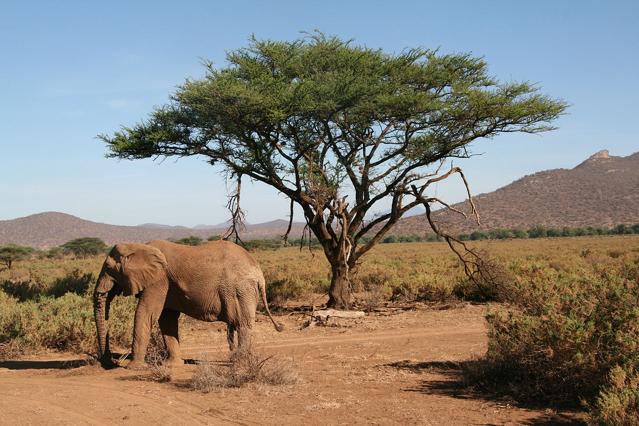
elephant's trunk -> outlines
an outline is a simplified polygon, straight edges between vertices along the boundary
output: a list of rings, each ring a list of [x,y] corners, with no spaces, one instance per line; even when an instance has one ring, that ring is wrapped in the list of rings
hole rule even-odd
[[[108,324],[110,302],[114,297],[113,291],[114,285],[113,281],[106,273],[102,272],[98,278],[93,296],[94,306],[94,312],[96,324],[98,349],[98,358],[105,363],[110,355]]]

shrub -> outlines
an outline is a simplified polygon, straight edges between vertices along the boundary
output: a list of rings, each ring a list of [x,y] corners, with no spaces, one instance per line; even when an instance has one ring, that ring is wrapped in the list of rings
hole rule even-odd
[[[298,277],[290,276],[267,282],[266,290],[267,300],[275,307],[283,305],[287,300],[296,299],[302,296],[308,292],[308,284]]]
[[[488,238],[488,234],[486,232],[480,231],[475,231],[470,234],[470,240],[483,240]]]
[[[51,259],[60,259],[63,257],[64,253],[64,249],[60,247],[54,247],[47,250],[44,254],[46,258]]]
[[[92,273],[83,273],[77,267],[63,277],[57,278],[51,283],[47,284],[41,279],[32,277],[23,281],[5,280],[0,285],[0,289],[10,296],[17,298],[21,303],[30,300],[38,300],[42,297],[49,296],[60,297],[67,293],[74,293],[80,295],[86,294],[89,287],[94,282],[94,277]]]
[[[528,232],[524,230],[519,229],[515,229],[513,230],[512,231],[513,237],[516,238],[521,239],[528,238]]]
[[[394,235],[392,235],[385,237],[382,241],[382,243],[395,243],[399,242],[399,241],[398,237]]]
[[[542,401],[576,403],[583,399],[591,403],[605,384],[611,370],[618,364],[635,370],[639,364],[639,261],[626,263],[620,258],[615,260],[610,259],[604,264],[593,263],[589,268],[570,273],[560,272],[542,265],[531,265],[521,269],[518,275],[524,279],[510,301],[516,305],[507,311],[493,309],[487,316],[489,327],[489,343],[485,361],[484,380],[488,377],[499,387],[508,388],[521,399]]]
[[[510,300],[515,289],[513,284],[514,278],[510,272],[502,265],[495,260],[490,258],[487,253],[481,253],[481,259],[478,266],[480,270],[473,278],[465,277],[454,284],[452,291],[453,295],[462,300],[478,302],[486,302],[490,301],[499,302],[504,302]]]
[[[561,237],[562,235],[562,234],[561,230],[550,228],[551,229],[547,229],[546,234],[549,237]]]
[[[150,372],[150,376],[153,381],[162,382],[167,382],[172,380],[172,371],[170,367],[164,364],[164,362],[168,357],[168,353],[158,326],[156,325],[153,329],[145,358],[145,362],[148,364]]]
[[[92,273],[82,273],[79,269],[75,268],[68,274],[64,277],[55,279],[50,288],[47,290],[47,294],[56,297],[60,297],[67,293],[74,293],[79,295],[83,295],[87,293],[89,286],[93,283],[95,279]]]
[[[540,238],[545,237],[547,236],[547,232],[545,228],[541,226],[538,225],[528,230],[528,234],[530,238]]]
[[[81,353],[95,351],[95,325],[93,315],[92,299],[88,296],[82,296],[72,293],[68,293],[58,298],[44,297],[37,301],[20,302],[15,298],[0,292],[0,344],[11,343],[25,352],[43,349],[67,350]],[[134,311],[131,298],[116,298],[111,309],[110,333],[113,344],[125,346],[130,345],[131,333]]]
[[[272,356],[264,356],[255,351],[252,347],[239,349],[232,353],[228,367],[216,365],[206,362],[198,364],[191,380],[191,387],[202,392],[209,392],[217,388],[238,388],[250,383],[274,385],[292,385],[301,381],[298,373],[288,361]]]
[[[47,292],[47,286],[39,281],[28,279],[23,281],[5,280],[0,285],[0,289],[6,294],[17,299],[21,302],[29,300],[37,299]]]
[[[639,376],[634,369],[625,370],[621,367],[615,366],[609,373],[605,386],[599,393],[594,403],[590,407],[590,414],[588,423],[594,425],[625,425],[630,426],[639,425]]]
[[[191,236],[176,240],[173,242],[180,244],[193,246],[197,246],[202,244],[203,243],[203,239],[197,236]]]

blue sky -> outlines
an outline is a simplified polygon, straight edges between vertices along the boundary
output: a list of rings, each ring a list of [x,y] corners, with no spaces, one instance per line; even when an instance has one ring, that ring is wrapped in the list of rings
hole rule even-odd
[[[198,159],[130,162],[104,158],[105,146],[94,137],[99,133],[109,133],[143,119],[154,106],[167,102],[168,95],[188,77],[197,78],[203,76],[202,57],[224,66],[225,52],[245,46],[251,33],[259,38],[296,39],[302,31],[320,30],[394,53],[413,46],[438,47],[444,52],[469,52],[486,58],[492,74],[505,81],[526,80],[538,83],[543,92],[571,103],[568,113],[557,122],[560,130],[540,136],[512,134],[474,144],[472,152],[483,155],[456,162],[465,169],[474,193],[489,192],[535,171],[560,167],[571,168],[601,148],[623,156],[639,151],[637,124],[639,93],[639,2],[633,1],[392,1],[180,1],[37,2],[2,1],[0,12],[0,221],[43,211],[62,211],[95,221],[119,224],[159,223],[189,225],[226,221],[226,188],[221,172]],[[247,185],[242,201],[250,223],[286,217],[287,202],[263,185]],[[437,195],[454,202],[463,199],[463,188],[458,183],[436,187]]]

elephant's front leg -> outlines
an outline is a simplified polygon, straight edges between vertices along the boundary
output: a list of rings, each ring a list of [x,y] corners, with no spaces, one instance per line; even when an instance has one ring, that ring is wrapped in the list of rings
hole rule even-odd
[[[164,306],[166,296],[166,292],[158,291],[154,289],[145,289],[139,299],[135,314],[134,323],[132,353],[133,360],[126,367],[130,369],[146,368],[145,358],[153,325],[159,318]]]
[[[169,355],[168,359],[164,363],[165,365],[172,366],[178,366],[184,363],[181,357],[179,343],[179,334],[178,323],[180,312],[165,308],[160,315],[159,322],[160,329]]]

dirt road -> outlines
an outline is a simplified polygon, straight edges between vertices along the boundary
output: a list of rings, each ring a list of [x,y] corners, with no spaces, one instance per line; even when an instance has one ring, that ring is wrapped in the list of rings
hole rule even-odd
[[[551,424],[578,419],[579,415],[516,407],[506,402],[471,393],[462,386],[455,362],[470,359],[485,352],[486,336],[482,306],[466,305],[446,310],[424,309],[397,312],[390,315],[370,315],[363,319],[333,327],[300,328],[303,318],[297,315],[280,317],[287,330],[278,334],[263,317],[256,326],[257,347],[264,353],[291,359],[303,379],[303,383],[286,386],[251,385],[238,389],[225,389],[205,394],[189,389],[188,382],[196,366],[188,365],[175,370],[173,380],[167,384],[150,381],[148,372],[135,372],[120,368],[107,371],[97,366],[82,366],[79,357],[67,354],[54,354],[16,361],[0,362],[0,425],[45,424],[61,425],[72,424],[172,424],[185,425],[210,424],[277,425],[375,424],[430,425]],[[224,363],[228,358],[224,323],[208,323],[186,322],[182,330],[184,358]]]

